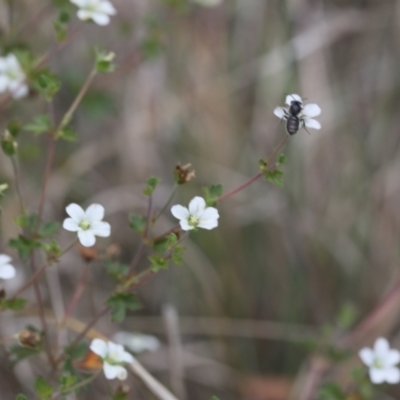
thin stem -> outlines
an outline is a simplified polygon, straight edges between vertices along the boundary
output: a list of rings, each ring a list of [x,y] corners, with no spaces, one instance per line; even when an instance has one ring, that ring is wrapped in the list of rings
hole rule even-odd
[[[175,194],[179,184],[175,183],[167,200],[164,205],[161,209],[153,219],[153,223],[155,223],[158,219],[165,211],[172,200]]]
[[[35,272],[30,278],[10,299],[14,299],[32,285],[45,270],[45,269],[51,265],[50,263],[46,263],[37,270]],[[64,250],[61,252],[60,257],[70,250],[75,244],[78,241],[76,240]]]
[[[82,339],[86,336],[87,332],[91,329],[102,316],[106,315],[109,311],[109,307],[107,306],[99,312],[88,324],[85,328],[74,340],[67,348],[72,349],[76,347]],[[57,359],[56,359],[54,364],[57,365],[62,361],[65,355],[63,352]]]
[[[38,308],[39,315],[44,335],[45,348],[48,360],[51,365],[54,365],[54,360],[52,355],[51,350],[49,339],[49,333],[47,324],[45,316],[43,303],[38,283],[36,279],[33,282],[35,295]],[[30,265],[33,276],[37,273],[36,272],[34,252],[32,251],[30,254]]]
[[[18,163],[15,156],[14,155],[11,159],[13,169],[15,177],[15,185],[17,193],[17,195],[20,207],[21,214],[23,214],[25,209],[21,192],[20,181],[20,175],[19,170]]]
[[[145,250],[145,245],[143,241],[141,241],[137,250],[136,251],[134,256],[130,265],[130,269],[131,273],[135,270]]]
[[[80,278],[76,289],[70,301],[64,314],[63,320],[62,321],[60,325],[63,326],[66,320],[71,314],[76,305],[84,291],[87,281],[88,273],[90,264],[86,262],[86,264]]]
[[[154,242],[170,234],[171,233],[175,233],[181,229],[179,224],[177,225],[176,225],[172,228],[167,231],[161,235],[160,235],[153,239]]]
[[[270,163],[279,152],[284,146],[288,140],[290,136],[288,135],[285,136],[285,137],[278,146],[269,157],[265,160],[266,165],[269,165]]]
[[[75,385],[70,387],[66,390],[64,391],[60,391],[53,396],[52,399],[52,400],[56,400],[57,399],[61,396],[75,391],[80,388],[88,384],[97,378],[101,371],[101,370],[97,372],[90,377],[80,382]]]
[[[214,201],[217,203],[228,198],[244,189],[250,185],[261,177],[262,177],[263,173],[261,172],[258,173],[243,184],[231,191],[226,193]]]
[[[214,201],[217,203],[230,197],[244,189],[263,176],[263,172],[258,173],[243,184],[229,192],[224,194]],[[284,146],[289,138],[289,136],[285,136],[285,137],[269,157],[266,159],[265,164],[268,166],[275,157]]]
[[[45,201],[46,197],[47,187],[49,180],[54,159],[55,147],[56,141],[52,135],[49,135],[49,141],[47,151],[47,155],[45,168],[44,177],[39,205],[38,217],[36,224],[36,231],[40,225],[40,223],[42,218]]]
[[[153,209],[153,197],[150,193],[148,200],[148,203],[147,216],[145,229],[143,235],[143,239],[145,239],[148,237],[149,229],[151,224]]]
[[[89,87],[93,80],[96,75],[97,71],[93,69],[88,76],[82,87],[79,92],[74,101],[62,119],[56,131],[56,133],[65,127],[70,121],[76,109],[80,103],[83,97],[89,88]]]

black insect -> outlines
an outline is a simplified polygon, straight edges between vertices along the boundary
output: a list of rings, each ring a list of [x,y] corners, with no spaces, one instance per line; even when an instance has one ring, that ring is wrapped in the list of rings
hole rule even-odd
[[[288,134],[293,135],[298,132],[302,124],[302,120],[300,115],[302,110],[302,104],[301,102],[297,100],[293,100],[290,105],[288,110],[284,109],[285,115],[284,119],[286,120],[286,130]]]

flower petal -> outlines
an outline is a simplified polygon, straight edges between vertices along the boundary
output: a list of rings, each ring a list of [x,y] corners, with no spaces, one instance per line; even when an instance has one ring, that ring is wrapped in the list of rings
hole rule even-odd
[[[190,214],[195,216],[200,217],[206,207],[206,203],[204,199],[202,197],[196,196],[190,201],[189,206],[189,210]]]
[[[98,11],[100,12],[111,15],[115,15],[116,14],[116,10],[111,2],[107,1],[103,1],[99,4]]]
[[[6,264],[0,266],[0,279],[4,279],[5,280],[13,278],[16,274],[16,270],[15,269],[12,265],[8,264]]]
[[[285,110],[287,110],[281,107],[276,107],[274,110],[274,112],[275,116],[276,116],[281,119],[285,118],[286,115]]]
[[[20,99],[24,97],[28,94],[29,90],[28,86],[25,84],[19,84],[17,88],[13,90],[11,90],[12,94],[12,97],[15,99]]]
[[[105,211],[103,206],[99,204],[92,204],[86,209],[85,214],[85,218],[87,218],[90,222],[101,221],[104,217],[104,213]]]
[[[122,360],[122,361],[126,362],[130,364],[134,362],[134,358],[129,352],[125,351],[124,351],[121,358]]]
[[[79,226],[78,222],[74,220],[71,218],[66,218],[63,222],[63,228],[69,231],[76,232],[77,232],[82,229]]]
[[[189,216],[189,210],[181,205],[175,205],[171,207],[171,212],[174,217],[180,220],[187,220]]]
[[[77,13],[78,18],[84,21],[90,20],[92,17],[93,13],[94,12],[83,9],[79,9]]]
[[[75,221],[78,223],[80,223],[85,216],[85,213],[83,209],[78,205],[74,203],[72,203],[66,207],[66,211],[69,216]]]
[[[359,352],[358,354],[361,359],[365,365],[370,366],[373,364],[374,360],[374,352],[369,348],[362,348]]]
[[[377,358],[381,358],[385,360],[386,360],[388,354],[390,350],[390,348],[388,340],[385,338],[380,337],[375,341],[374,348],[375,355]]]
[[[88,0],[71,0],[69,1],[79,7],[84,7],[88,5]]]
[[[187,231],[195,229],[195,227],[191,225],[189,225],[187,220],[182,219],[181,221],[180,219],[180,225],[182,230]]]
[[[5,61],[8,69],[11,70],[15,70],[19,71],[20,69],[21,68],[18,60],[14,54],[9,54],[5,57]]]
[[[0,267],[3,264],[8,264],[12,259],[11,257],[5,254],[0,254]]]
[[[7,90],[8,86],[8,78],[4,75],[0,75],[0,93],[3,93]]]
[[[118,366],[112,365],[106,362],[104,362],[103,366],[103,370],[105,375],[107,379],[112,380],[110,379],[115,379],[117,375],[119,370]]]
[[[306,127],[314,129],[321,129],[321,125],[317,120],[309,118],[305,118],[304,121]]]
[[[389,368],[385,370],[386,372],[386,382],[390,383],[391,384],[396,384],[400,382],[400,371],[398,368],[392,367],[394,368]]]
[[[214,228],[218,226],[218,222],[219,214],[217,209],[213,207],[208,207],[201,215],[199,219],[199,222],[198,227],[209,230]]]
[[[390,349],[386,359],[387,364],[392,365],[390,366],[398,364],[400,361],[400,353],[398,350],[394,349]]]
[[[102,221],[96,221],[98,222],[93,222],[91,225],[91,231],[92,231],[94,235],[102,237],[109,237],[111,232],[111,227],[109,223]]]
[[[303,115],[307,117],[312,118],[317,116],[321,114],[321,108],[316,104],[309,104],[305,105],[302,111]]]
[[[286,104],[290,106],[292,101],[298,101],[302,103],[302,98],[297,94],[291,94],[286,96]]]
[[[78,232],[78,237],[81,244],[85,247],[90,247],[94,245],[96,241],[96,239],[94,233],[90,230],[88,230],[84,231],[82,230]]]
[[[91,343],[90,346],[90,350],[94,353],[101,357],[101,358],[105,358],[107,356],[108,350],[107,342],[103,341],[105,340],[98,339],[94,339]]]
[[[99,25],[102,26],[109,24],[110,20],[110,18],[107,14],[99,12],[94,12],[91,17],[94,22]]]
[[[373,383],[378,384],[382,383],[385,381],[386,375],[386,371],[382,369],[380,369],[370,368],[369,373],[370,378]]]

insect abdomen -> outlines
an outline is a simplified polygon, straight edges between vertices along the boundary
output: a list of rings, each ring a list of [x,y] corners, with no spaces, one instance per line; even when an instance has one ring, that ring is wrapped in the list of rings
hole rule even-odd
[[[288,133],[288,134],[293,135],[299,130],[300,125],[300,121],[298,117],[294,115],[289,115],[286,122],[286,129]]]

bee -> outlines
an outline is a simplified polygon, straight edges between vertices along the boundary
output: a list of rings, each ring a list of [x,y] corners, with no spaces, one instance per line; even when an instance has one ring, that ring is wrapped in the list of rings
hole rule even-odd
[[[293,135],[298,132],[302,124],[301,116],[300,115],[302,111],[303,107],[301,102],[297,100],[292,100],[291,102],[288,110],[284,110],[285,114],[284,119],[286,119],[286,130],[289,135]]]
[[[301,97],[296,94],[291,94],[286,97],[286,104],[290,107],[275,107],[274,114],[280,119],[285,121],[285,125],[287,133],[292,136],[298,132],[303,126],[308,131],[306,128],[318,129],[322,128],[319,122],[313,118],[321,113],[320,107],[316,104],[308,104],[304,106]]]

